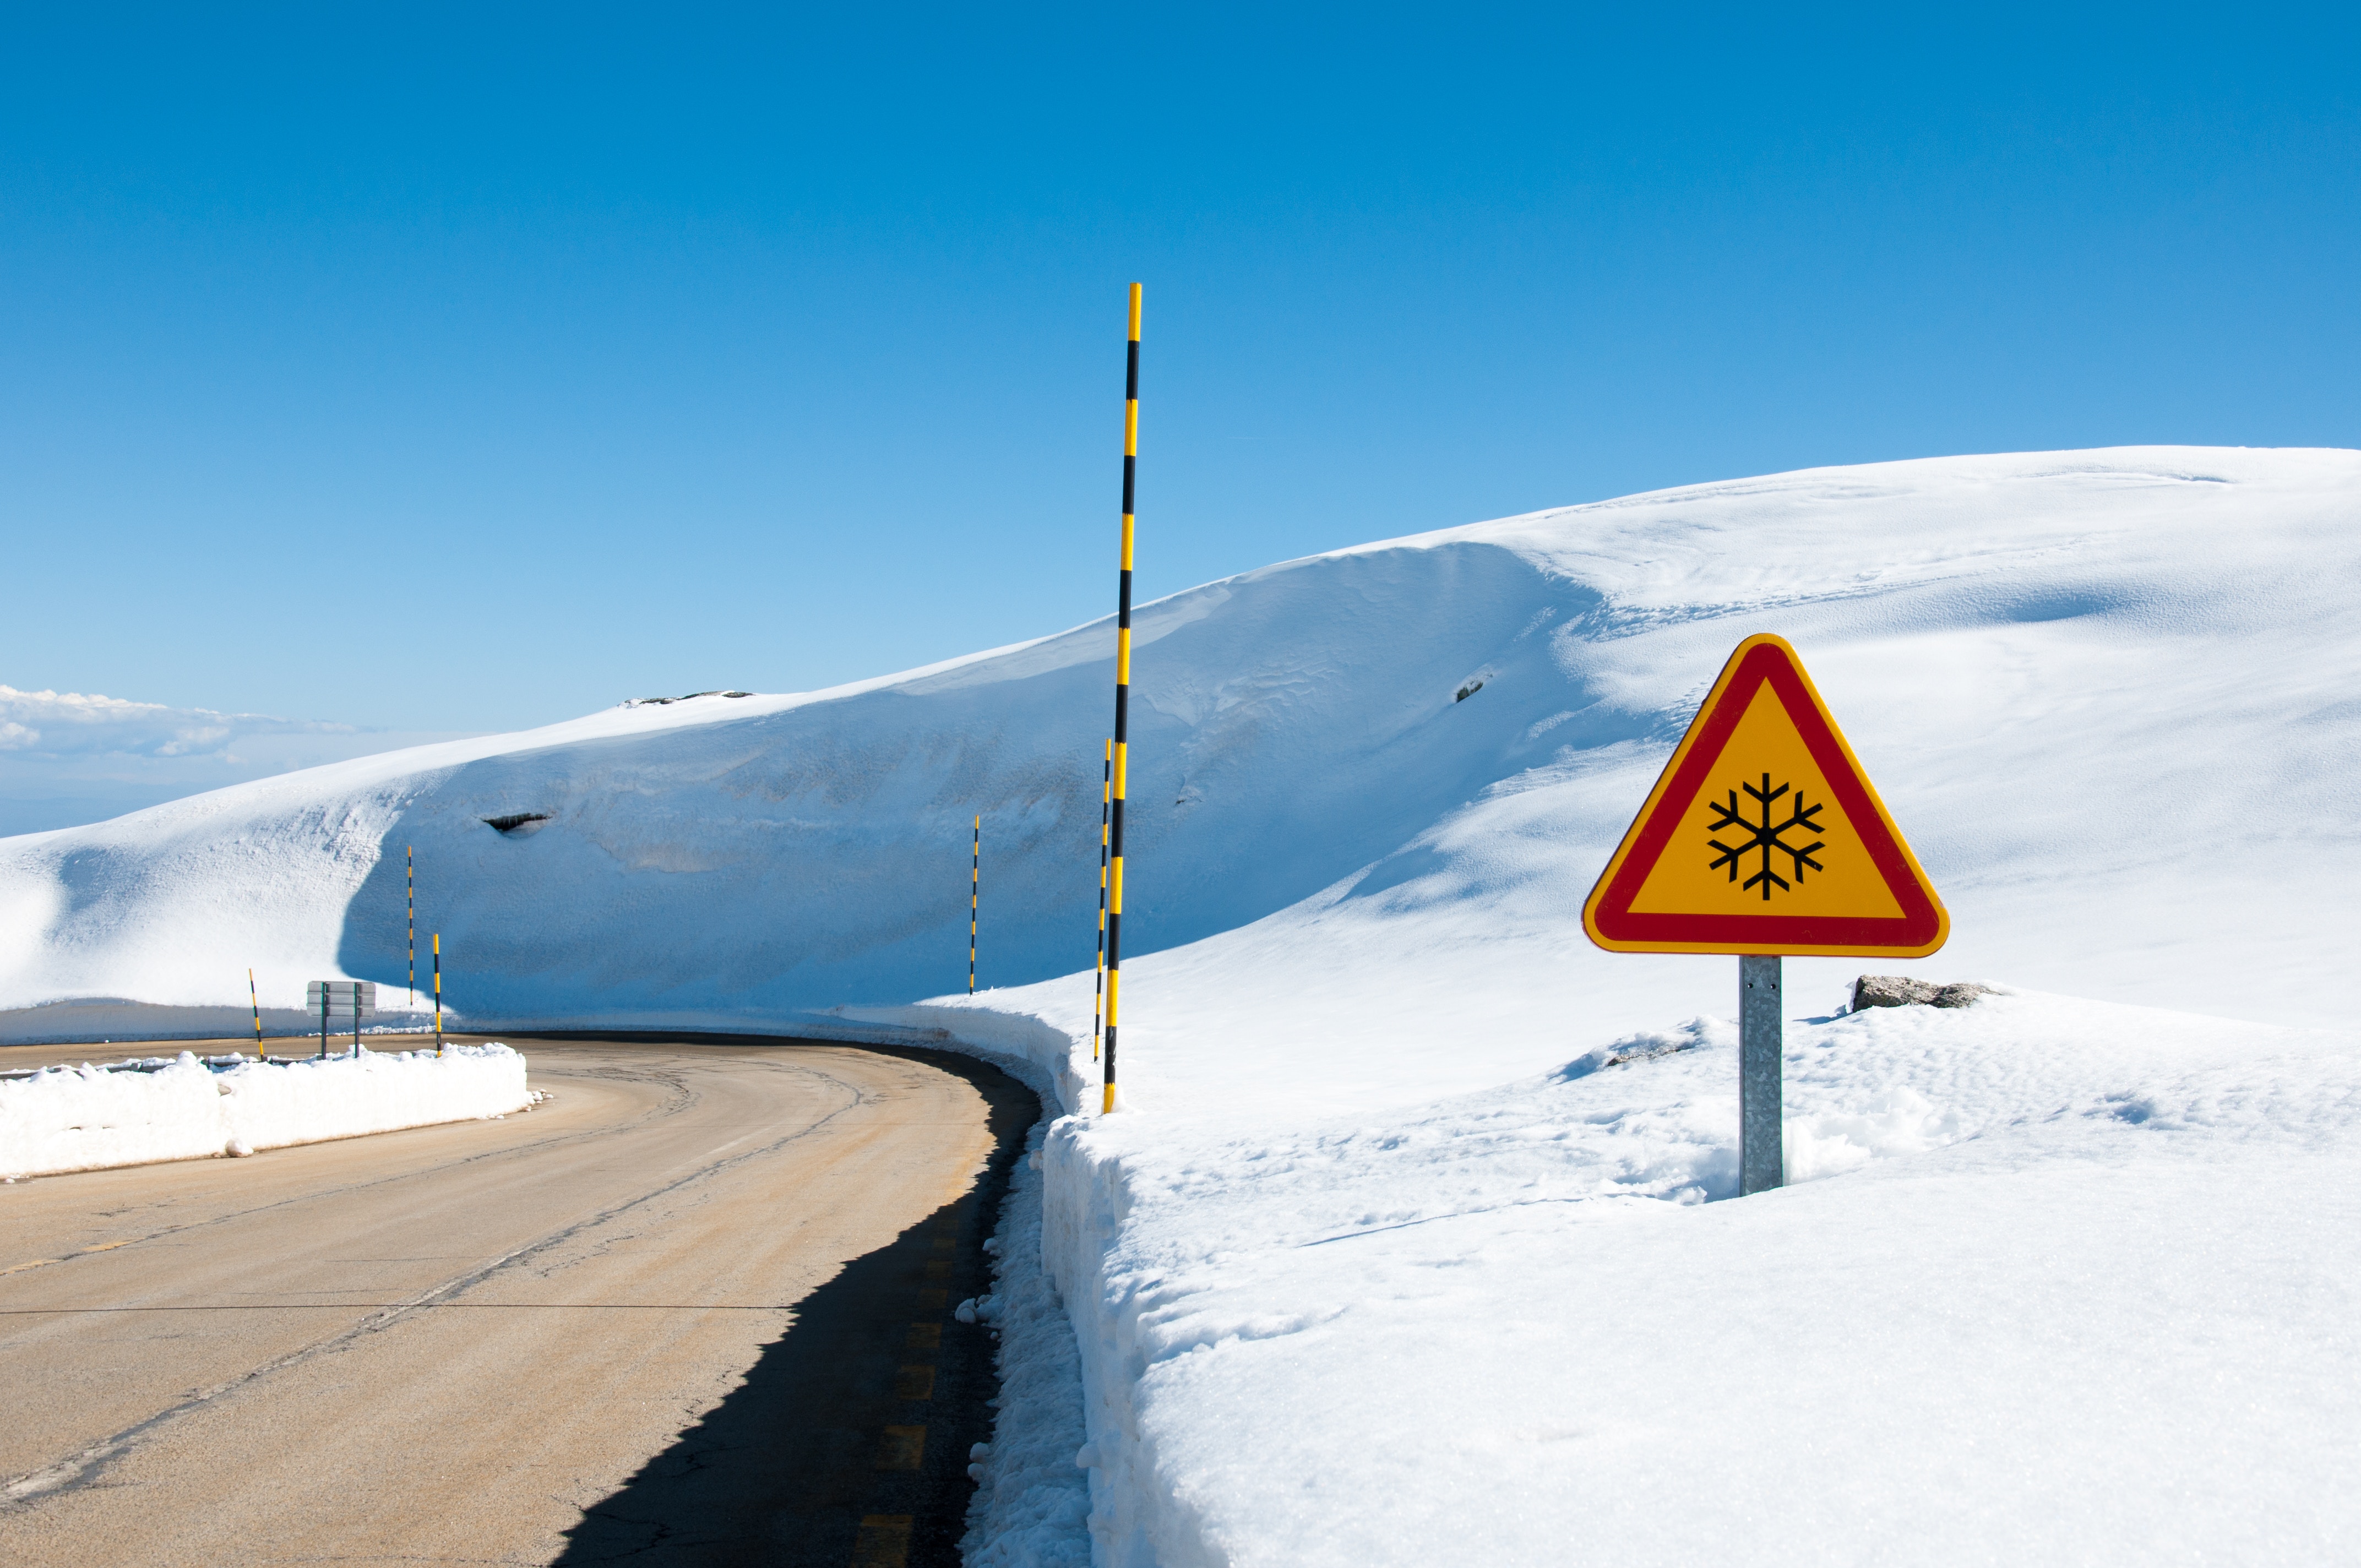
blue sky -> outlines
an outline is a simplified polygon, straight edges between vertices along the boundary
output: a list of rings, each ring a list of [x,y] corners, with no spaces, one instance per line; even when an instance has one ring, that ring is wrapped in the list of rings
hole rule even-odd
[[[657,692],[817,687],[1063,628],[1111,609],[1125,284],[1148,284],[1140,502],[1143,594],[1389,534],[1665,486],[1825,463],[2114,444],[2360,444],[2356,27],[2350,12],[2048,8],[1913,20],[1886,10],[1059,10],[248,8],[27,13],[0,53],[0,521],[9,569],[0,683],[409,734],[523,727]],[[175,791],[118,758],[116,795],[74,794],[26,746],[0,751],[0,796],[51,789],[38,824]]]

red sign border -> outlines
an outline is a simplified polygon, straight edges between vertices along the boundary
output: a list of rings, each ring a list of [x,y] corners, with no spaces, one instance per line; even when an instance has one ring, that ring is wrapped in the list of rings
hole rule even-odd
[[[1828,956],[1923,957],[1941,948],[1949,935],[1949,916],[1788,642],[1773,634],[1760,634],[1744,640],[1732,654],[1586,903],[1583,925],[1596,945],[1615,951]],[[1771,685],[1902,911],[1900,917],[1640,914],[1631,907],[1758,690]]]

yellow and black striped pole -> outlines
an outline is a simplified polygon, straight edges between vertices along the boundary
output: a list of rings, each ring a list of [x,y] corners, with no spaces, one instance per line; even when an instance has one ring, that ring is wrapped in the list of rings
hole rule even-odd
[[[1138,417],[1138,377],[1142,288],[1136,282],[1130,286],[1116,663],[1116,693],[1110,775],[1104,1048],[1103,1076],[1103,1113],[1111,1113],[1115,1106],[1121,928],[1124,896],[1125,806],[1127,777],[1127,723],[1135,522],[1135,485]]]
[[[980,888],[980,814],[974,818],[974,834],[972,864],[971,913],[971,948],[968,992],[972,996],[976,988],[977,946],[977,927]]]
[[[1112,791],[1114,745],[1111,740],[1106,743],[1103,787],[1103,800],[1096,971],[1094,995],[1093,1061],[1099,1059],[1104,1014],[1106,944],[1108,872],[1108,819]]]
[[[439,932],[432,936],[434,1004],[434,1020],[435,1037],[435,1053],[438,1058],[444,1054],[443,1024],[441,1002],[442,998],[440,973],[440,944]]]
[[[410,846],[405,847],[406,909],[406,951],[408,1005],[414,1005],[414,852]]]
[[[253,1017],[258,1060],[265,1057],[261,1019],[259,1015],[258,995],[253,970],[249,968],[249,981],[250,1000],[253,1010]]]

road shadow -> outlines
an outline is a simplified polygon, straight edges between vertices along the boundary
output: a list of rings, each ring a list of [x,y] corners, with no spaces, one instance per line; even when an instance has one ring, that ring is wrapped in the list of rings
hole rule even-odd
[[[851,1563],[956,1566],[973,1484],[966,1475],[971,1444],[987,1440],[997,1382],[990,1330],[957,1321],[952,1311],[962,1299],[989,1293],[992,1277],[983,1245],[994,1229],[1011,1168],[1041,1107],[1033,1092],[987,1064],[951,1053],[888,1047],[868,1048],[923,1062],[972,1082],[987,1102],[994,1152],[988,1168],[965,1193],[851,1264],[796,1304],[789,1328],[762,1352],[739,1388],[609,1497],[590,1508],[556,1563],[847,1567]]]

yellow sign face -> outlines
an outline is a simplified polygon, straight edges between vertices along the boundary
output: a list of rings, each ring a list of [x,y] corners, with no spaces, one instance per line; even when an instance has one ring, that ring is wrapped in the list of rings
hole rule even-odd
[[[1659,858],[1631,904],[1634,912],[1669,914],[1709,911],[1816,915],[1900,919],[1903,909],[1874,866],[1862,837],[1835,801],[1834,792],[1774,691],[1765,683],[1748,702],[1704,794],[1693,805],[1670,852]]]
[[[1922,956],[1942,946],[1949,917],[1787,643],[1774,636],[1751,637],[1735,652],[1585,905],[1585,924],[1594,941],[1613,950],[1827,955]]]

